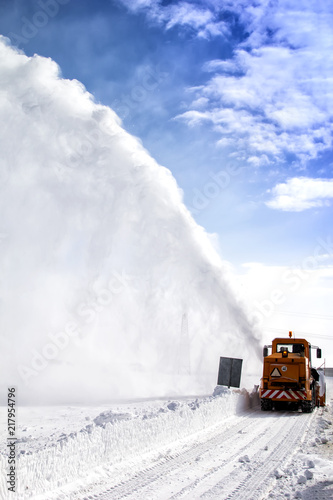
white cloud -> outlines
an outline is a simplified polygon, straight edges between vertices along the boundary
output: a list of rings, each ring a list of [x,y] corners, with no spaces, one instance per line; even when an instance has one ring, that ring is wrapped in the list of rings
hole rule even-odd
[[[271,163],[266,155],[261,155],[263,156],[251,156],[247,158],[247,162],[257,167],[262,166],[268,165]]]
[[[270,192],[273,198],[265,204],[272,209],[286,211],[302,211],[310,208],[319,207],[330,206],[330,201],[333,197],[333,179],[314,179],[303,177],[290,179],[285,183],[277,184]]]
[[[166,28],[169,29],[177,25],[187,25],[197,29],[207,25],[213,19],[213,15],[211,11],[204,9],[199,9],[190,4],[186,2],[181,2],[177,4],[171,4],[167,7],[162,10],[160,14],[160,19],[166,22]]]
[[[153,9],[154,10],[159,6],[160,0],[119,0],[119,2],[126,6],[129,10],[133,12],[137,12],[141,10],[149,9]]]
[[[209,39],[214,37],[223,36],[227,37],[230,33],[230,29],[228,25],[223,21],[217,21],[213,18],[212,22],[206,23],[203,28],[199,30],[198,35],[198,37],[203,38]]]
[[[166,30],[170,29],[176,26],[185,27],[191,27],[196,33],[199,38],[207,38],[225,35],[229,32],[229,28],[225,22],[218,19],[217,15],[219,11],[213,4],[202,2],[193,3],[185,1],[180,1],[171,3],[165,6],[161,4],[161,0],[119,0],[119,2],[125,5],[130,11],[135,12],[143,11],[151,22],[164,26]]]
[[[119,0],[131,9],[146,12],[147,18],[169,29],[175,26],[190,26],[199,37],[208,38],[228,34],[232,44],[230,26],[222,19],[225,12],[233,13],[249,36],[234,48],[234,56],[228,60],[213,60],[206,63],[202,69],[214,75],[205,84],[197,88],[193,103],[186,111],[177,117],[191,126],[209,122],[221,135],[221,139],[232,136],[233,147],[237,150],[241,148],[251,157],[269,156],[269,163],[285,160],[286,155],[291,154],[296,156],[302,165],[326,149],[332,147],[333,115],[333,60],[331,56],[333,49],[333,5],[328,2],[319,3],[314,0],[301,0],[296,3],[286,0],[275,2],[260,0],[254,3],[248,0],[216,2],[199,0],[195,2],[179,1],[164,5],[158,0]],[[201,115],[193,113],[198,107],[198,102],[202,103],[206,100],[206,108],[200,107]],[[258,164],[267,164],[266,160],[260,160]],[[226,141],[218,140],[219,145]]]
[[[239,70],[239,67],[237,66],[236,61],[230,60],[211,60],[205,64],[203,69],[206,71],[211,72],[216,72],[217,70],[221,72],[232,73],[233,73]]]
[[[193,108],[198,109],[206,108],[206,107],[208,103],[208,99],[204,97],[199,97],[197,100],[192,102],[192,104]]]
[[[283,160],[287,152],[296,155],[301,162],[317,157],[320,152],[332,146],[333,91],[333,60],[331,56],[333,48],[333,5],[303,0],[295,5],[285,0],[278,3],[259,1],[254,8],[251,2],[239,1],[228,7],[238,13],[250,35],[234,52],[234,57],[226,61],[214,60],[204,66],[205,71],[216,72],[206,84],[197,89],[195,98],[204,97],[210,101],[201,117],[204,122],[210,121],[220,132],[222,136],[233,134],[235,150],[241,145],[251,157],[260,154],[270,155],[273,160]],[[177,117],[193,126],[193,117],[190,105],[188,111]],[[196,114],[195,121],[200,125],[200,117]]]

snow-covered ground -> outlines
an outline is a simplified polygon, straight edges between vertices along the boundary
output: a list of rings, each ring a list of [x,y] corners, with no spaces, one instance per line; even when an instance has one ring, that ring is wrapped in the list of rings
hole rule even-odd
[[[51,500],[56,499],[168,499],[185,498],[236,499],[283,498],[326,499],[333,498],[333,451],[332,442],[333,400],[328,396],[328,407],[316,409],[312,415],[295,412],[260,412],[257,395],[244,390],[236,391],[224,389],[214,396],[115,403],[98,407],[19,407],[18,412],[17,452],[18,456],[17,494],[10,494],[7,490],[5,475],[8,466],[6,452],[1,451],[1,473],[0,498]],[[6,425],[1,421],[1,450],[5,450]],[[328,379],[329,390],[333,397],[333,379]],[[2,407],[1,418],[6,418]]]

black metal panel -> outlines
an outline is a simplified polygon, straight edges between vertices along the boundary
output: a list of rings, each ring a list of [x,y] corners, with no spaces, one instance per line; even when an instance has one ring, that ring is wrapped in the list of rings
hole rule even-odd
[[[218,380],[217,384],[226,386],[231,387],[240,387],[242,365],[243,359],[234,358],[220,357],[220,360],[218,376]]]

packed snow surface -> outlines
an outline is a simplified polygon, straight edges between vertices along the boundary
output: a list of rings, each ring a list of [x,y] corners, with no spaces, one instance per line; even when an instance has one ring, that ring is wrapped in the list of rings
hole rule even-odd
[[[219,356],[244,358],[243,381],[257,365],[260,342],[244,308],[232,286],[227,265],[222,263],[205,231],[195,223],[182,201],[182,194],[169,170],[157,164],[139,142],[122,128],[118,117],[110,108],[97,104],[79,82],[62,79],[57,66],[52,60],[37,56],[29,57],[13,49],[4,37],[0,37],[0,118],[2,124],[0,138],[0,237],[1,266],[0,271],[0,353],[13,353],[1,358],[1,398],[8,386],[17,385],[20,402],[27,404],[105,402],[113,398],[158,396],[172,394],[205,394],[215,385]]]
[[[239,500],[302,498],[306,500],[330,500],[333,492],[333,401],[328,394],[328,406],[316,409],[312,414],[286,410],[269,412],[259,411],[258,393],[220,388],[213,396],[114,403],[99,407],[20,407],[18,415],[17,447],[18,461],[16,494],[8,495],[5,474],[1,475],[0,498],[48,500],[119,500],[123,498],[130,500],[204,499]],[[0,438],[1,450],[5,450],[5,412],[1,411],[1,434]],[[7,470],[7,453],[0,452],[1,471]],[[329,379],[328,384],[332,396],[333,379]]]

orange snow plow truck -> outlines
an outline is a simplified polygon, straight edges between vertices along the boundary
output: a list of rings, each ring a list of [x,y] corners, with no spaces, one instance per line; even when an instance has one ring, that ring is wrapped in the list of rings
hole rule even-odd
[[[259,393],[261,404],[261,410],[267,411],[287,405],[291,409],[296,409],[301,408],[303,412],[311,413],[316,406],[325,406],[325,397],[326,389],[324,376],[322,370],[318,370],[312,367],[311,358],[311,349],[316,349],[317,353],[317,358],[321,358],[321,349],[310,345],[308,341],[304,339],[298,339],[292,338],[292,332],[289,332],[289,338],[277,338],[273,340],[271,346],[264,346],[263,353],[264,358],[263,375],[260,386]],[[271,348],[271,354],[268,353]]]

